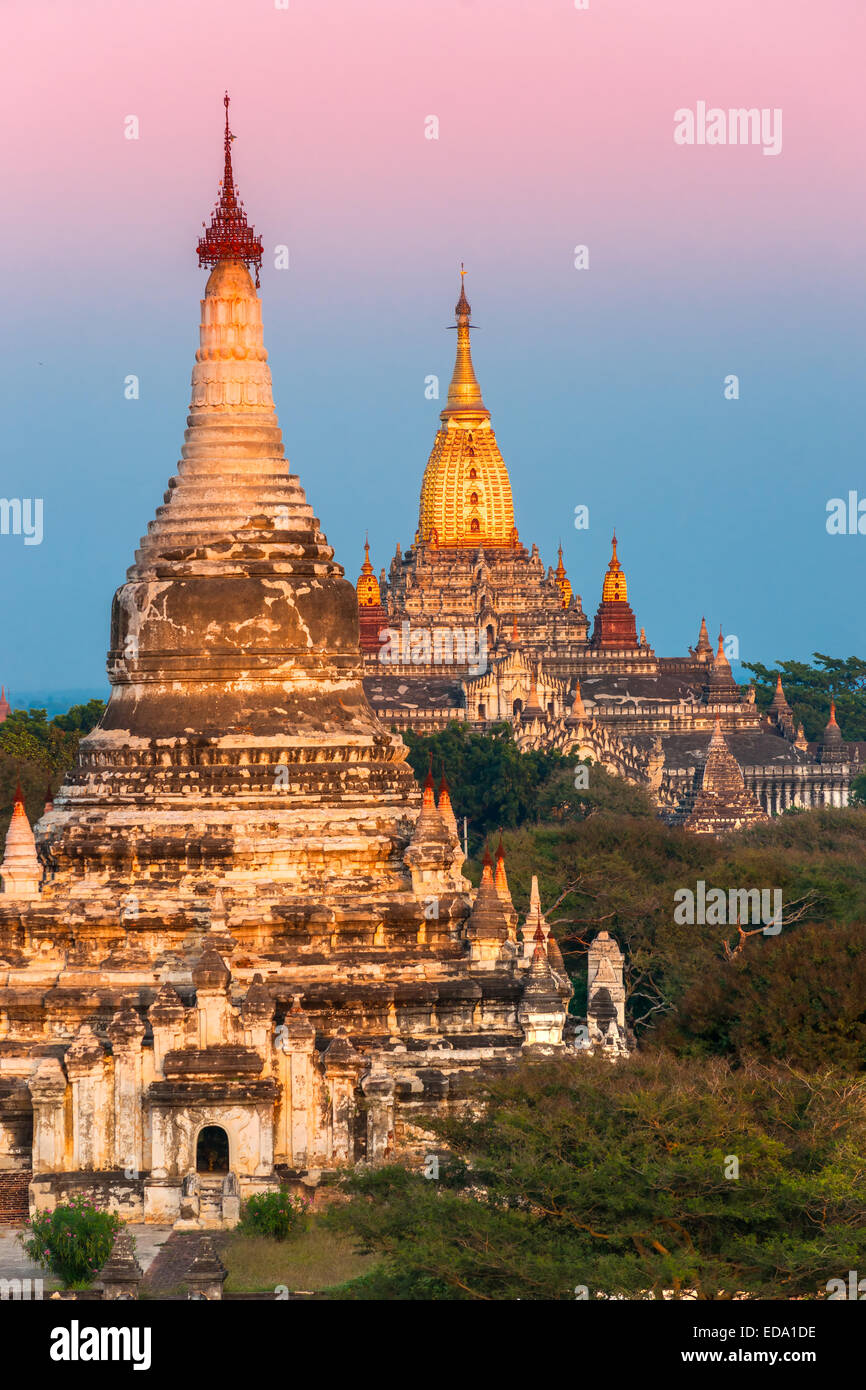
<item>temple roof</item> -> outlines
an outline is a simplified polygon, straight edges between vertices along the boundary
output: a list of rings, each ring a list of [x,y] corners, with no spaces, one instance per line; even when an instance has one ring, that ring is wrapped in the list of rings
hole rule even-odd
[[[756,730],[724,735],[727,745],[739,766],[763,766],[784,763],[796,766],[813,763],[814,759],[809,753],[799,749],[782,736],[766,730]],[[666,766],[674,768],[697,764],[705,760],[712,736],[706,732],[696,732],[688,734],[663,735]]]
[[[373,708],[416,710],[430,708],[462,708],[465,703],[463,688],[459,679],[443,677],[416,677],[367,675],[363,678],[364,691]]]

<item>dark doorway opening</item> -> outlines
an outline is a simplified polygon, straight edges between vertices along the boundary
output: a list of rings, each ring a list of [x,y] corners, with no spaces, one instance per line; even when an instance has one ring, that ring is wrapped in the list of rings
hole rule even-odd
[[[216,1126],[207,1126],[200,1131],[197,1142],[196,1165],[198,1173],[227,1173],[229,1169],[229,1146],[227,1133],[223,1128]]]

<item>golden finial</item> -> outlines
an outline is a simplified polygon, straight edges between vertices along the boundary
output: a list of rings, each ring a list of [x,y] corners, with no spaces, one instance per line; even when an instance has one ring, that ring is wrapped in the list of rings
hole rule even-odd
[[[456,326],[458,335],[455,365],[448,393],[447,404],[442,413],[443,421],[452,416],[464,414],[490,416],[482,400],[480,387],[473,368],[470,345],[470,322],[471,308],[465,292],[465,267],[461,261],[461,283],[460,296],[455,307]]]
[[[602,602],[618,601],[627,602],[627,585],[626,578],[617,554],[617,538],[614,530],[612,541],[612,555],[604,581],[603,585]]]
[[[359,607],[372,607],[380,605],[381,599],[380,590],[369,555],[369,544],[368,537],[365,532],[365,559],[362,565],[362,570],[356,588]]]

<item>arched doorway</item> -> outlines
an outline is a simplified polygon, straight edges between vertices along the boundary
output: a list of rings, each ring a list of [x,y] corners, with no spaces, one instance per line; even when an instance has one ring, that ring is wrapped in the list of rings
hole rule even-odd
[[[229,1145],[227,1133],[221,1126],[206,1126],[199,1132],[196,1150],[196,1170],[200,1173],[227,1173],[229,1169]]]

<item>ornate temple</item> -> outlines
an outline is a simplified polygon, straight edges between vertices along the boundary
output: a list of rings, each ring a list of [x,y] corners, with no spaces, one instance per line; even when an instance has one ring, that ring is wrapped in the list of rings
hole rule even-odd
[[[33,1212],[85,1191],[133,1218],[205,1226],[234,1222],[243,1198],[290,1181],[313,1183],[343,1164],[425,1153],[424,1118],[462,1098],[473,1078],[580,1042],[567,1010],[573,987],[535,900],[522,930],[512,904],[501,850],[474,894],[462,873],[463,859],[447,786],[417,788],[401,737],[388,731],[365,697],[359,636],[378,597],[377,580],[365,566],[361,610],[284,452],[263,339],[261,302],[250,277],[263,251],[234,188],[227,97],[224,176],[212,221],[198,244],[199,263],[208,268],[182,458],[111,607],[108,705],[99,725],[81,741],[78,761],[32,831],[18,795],[0,874],[0,1198],[14,1188]],[[484,525],[504,535],[517,589],[525,585],[501,467],[484,410],[478,409],[476,474],[484,477]],[[618,1052],[622,1010],[592,1034],[590,1044]],[[470,477],[470,444],[462,424],[445,452]]]
[[[821,743],[809,744],[795,723],[780,683],[769,711],[757,709],[754,688],[742,690],[734,680],[721,631],[715,652],[702,617],[696,645],[681,657],[658,657],[636,620],[615,533],[592,625],[567,575],[560,545],[557,565],[545,568],[537,548],[522,545],[515,521],[510,481],[472,363],[469,304],[462,281],[456,311],[457,355],[447,400],[422,481],[418,526],[412,546],[404,553],[398,545],[389,569],[376,579],[368,548],[358,588],[366,694],[384,726],[429,734],[455,720],[486,729],[506,721],[521,748],[550,748],[599,763],[613,773],[650,790],[663,817],[686,828],[722,832],[792,807],[845,806],[850,782],[866,764],[866,743],[845,743],[832,713]],[[728,775],[721,777],[719,738],[725,743]],[[723,787],[733,800],[723,810]]]

